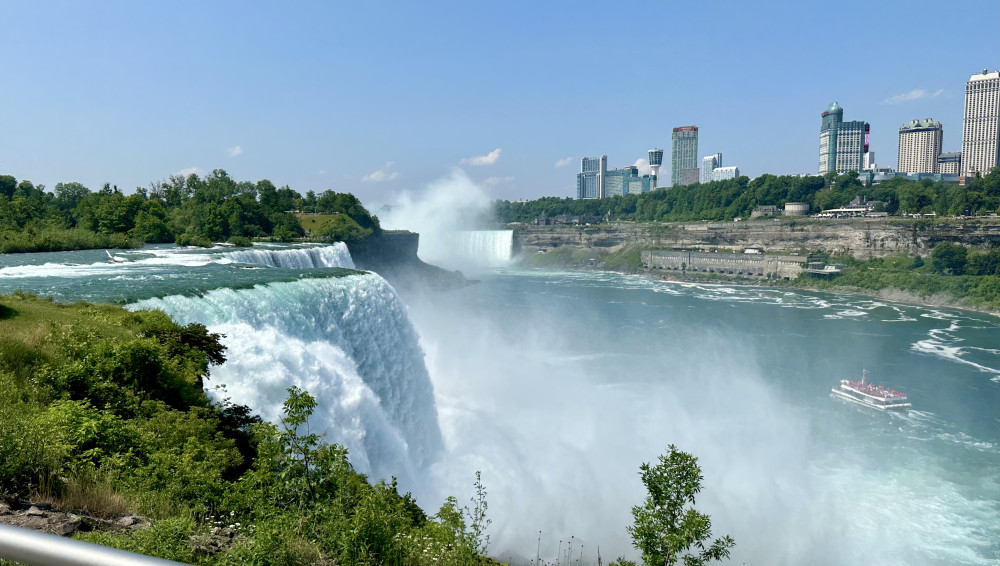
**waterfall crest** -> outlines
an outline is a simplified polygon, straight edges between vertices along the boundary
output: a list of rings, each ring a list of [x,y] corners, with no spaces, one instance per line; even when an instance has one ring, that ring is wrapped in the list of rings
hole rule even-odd
[[[223,257],[235,262],[298,269],[329,267],[356,268],[347,247],[342,241],[330,245],[304,248],[274,250],[258,247],[238,250],[224,253]]]

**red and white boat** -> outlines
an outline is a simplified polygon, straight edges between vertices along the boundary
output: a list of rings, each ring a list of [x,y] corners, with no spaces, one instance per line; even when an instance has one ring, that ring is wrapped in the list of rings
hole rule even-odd
[[[832,393],[836,396],[855,403],[880,410],[907,409],[911,407],[906,394],[880,385],[876,385],[866,381],[868,370],[863,370],[862,378],[858,380],[841,380],[840,384],[832,389]]]

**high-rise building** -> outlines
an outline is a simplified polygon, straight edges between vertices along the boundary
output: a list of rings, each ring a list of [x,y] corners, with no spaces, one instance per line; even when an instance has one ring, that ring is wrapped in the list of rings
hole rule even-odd
[[[865,171],[873,170],[877,168],[877,164],[875,160],[875,152],[871,150],[864,155],[864,160],[863,167]]]
[[[697,156],[698,152],[698,126],[675,127],[672,131],[671,187],[682,184],[682,171],[691,169],[695,169],[694,182],[697,182],[698,174]],[[690,174],[685,175],[685,180],[690,180]]]
[[[713,180],[712,177],[712,172],[717,168],[722,166],[722,153],[716,153],[716,154],[702,158],[701,179],[701,183],[707,183]]]
[[[938,158],[938,168],[937,172],[943,175],[959,175],[961,172],[961,152],[949,152],[947,153],[941,153]]]
[[[637,194],[647,193],[651,190],[656,187],[656,175],[639,175],[637,167],[633,165],[618,169],[607,170],[605,174],[605,184],[604,197],[609,197],[618,195]]]
[[[989,73],[984,69],[982,74],[972,75],[966,85],[961,162],[962,173],[968,174],[977,173],[985,174],[1000,164],[1000,109],[1000,71]]]
[[[607,171],[607,156],[603,155],[599,157],[584,157],[581,161],[581,171],[577,176],[577,199],[603,198],[605,189],[605,178]]]
[[[941,153],[943,136],[942,124],[936,121],[928,118],[924,120],[912,120],[899,128],[899,143],[897,171],[903,173],[938,173],[938,159]]]
[[[861,171],[865,167],[864,154],[868,152],[870,127],[868,123],[861,121],[843,122],[843,108],[835,101],[821,115],[822,120],[820,134],[819,171],[821,175],[831,171],[839,173],[846,173],[850,171]]]

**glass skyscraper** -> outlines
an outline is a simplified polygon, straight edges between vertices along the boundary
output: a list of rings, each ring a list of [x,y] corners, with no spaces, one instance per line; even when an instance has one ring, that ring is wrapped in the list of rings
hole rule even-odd
[[[698,158],[698,126],[675,127],[672,131],[671,181],[671,186],[680,185],[685,177],[681,174],[685,170],[695,170],[693,182],[697,182],[699,169]]]
[[[846,173],[850,171],[861,172],[864,168],[864,155],[868,152],[869,144],[869,124],[862,121],[843,122],[843,108],[835,101],[821,114],[821,123],[819,157],[819,175],[829,172]]]
[[[605,176],[607,172],[607,156],[603,155],[599,157],[584,157],[581,161],[581,171],[577,176],[577,199],[604,198],[605,194]]]

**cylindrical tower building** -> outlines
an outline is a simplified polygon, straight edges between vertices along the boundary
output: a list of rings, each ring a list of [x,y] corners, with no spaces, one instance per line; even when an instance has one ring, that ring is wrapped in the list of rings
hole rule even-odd
[[[658,176],[659,169],[662,165],[662,162],[664,150],[659,148],[655,148],[648,150],[648,160],[654,176]]]

